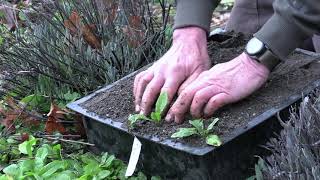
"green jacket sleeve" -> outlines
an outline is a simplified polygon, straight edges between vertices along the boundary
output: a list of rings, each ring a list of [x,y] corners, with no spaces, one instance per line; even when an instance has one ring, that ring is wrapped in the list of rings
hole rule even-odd
[[[283,59],[286,57],[305,40],[310,37],[314,34],[320,31],[320,0],[275,0],[273,5],[274,9],[274,14],[267,22],[254,36],[264,42],[279,58]]]
[[[212,13],[215,7],[219,4],[220,0],[177,0],[177,9],[175,18],[175,22],[174,29],[178,28],[190,26],[196,26],[202,28],[208,32],[209,34],[210,28],[210,24],[212,16]]]

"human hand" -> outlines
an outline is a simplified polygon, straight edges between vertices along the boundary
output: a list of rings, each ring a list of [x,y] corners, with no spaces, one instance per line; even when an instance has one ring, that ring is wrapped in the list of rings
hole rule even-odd
[[[156,62],[149,68],[147,70],[140,73],[135,77],[134,84],[134,91],[136,111],[148,115],[160,92],[166,92],[168,95],[169,105],[179,87],[183,83],[182,87],[186,86],[199,76],[199,74],[204,71],[209,69],[210,63],[207,48],[207,37],[206,33],[203,29],[196,27],[186,27],[188,28],[175,29],[173,36],[173,42],[172,46],[165,55]]]
[[[267,80],[270,71],[265,66],[250,58],[247,54],[244,53],[236,58],[228,62],[215,65],[211,69],[200,74],[196,80],[189,85],[180,93],[178,98],[169,111],[165,121],[175,121],[176,123],[180,123],[184,121],[184,117],[187,112],[190,111],[191,115],[196,118],[205,117],[211,117],[216,110],[224,105],[238,101],[248,96],[261,87]]]

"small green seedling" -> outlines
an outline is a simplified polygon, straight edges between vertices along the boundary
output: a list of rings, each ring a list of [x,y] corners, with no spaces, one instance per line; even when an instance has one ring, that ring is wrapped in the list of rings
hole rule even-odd
[[[190,120],[189,123],[194,127],[190,128],[181,128],[175,133],[170,137],[175,138],[181,138],[190,137],[188,136],[196,135],[201,137],[206,138],[206,143],[209,145],[216,146],[220,146],[222,143],[218,136],[211,133],[215,125],[219,120],[218,118],[215,118],[206,129],[204,127],[203,120],[200,119],[196,120]]]
[[[168,95],[166,92],[162,92],[158,98],[156,104],[155,111],[151,113],[151,114],[150,118],[149,118],[142,114],[130,114],[128,118],[128,119],[130,123],[130,127],[132,128],[136,122],[140,120],[144,120],[151,121],[159,123],[161,120],[161,116],[165,109],[168,103]]]

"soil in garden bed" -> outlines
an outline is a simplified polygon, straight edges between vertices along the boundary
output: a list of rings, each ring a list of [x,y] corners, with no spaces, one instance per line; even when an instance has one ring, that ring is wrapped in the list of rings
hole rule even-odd
[[[214,132],[225,139],[231,131],[246,124],[251,119],[265,111],[278,106],[291,95],[295,94],[300,91],[309,83],[320,78],[320,64],[316,61],[314,57],[307,56],[299,52],[295,52],[287,58],[285,62],[278,66],[271,75],[267,83],[258,91],[249,97],[237,103],[226,106],[218,111],[214,116],[220,119]],[[125,122],[129,114],[134,114],[134,102],[132,90],[134,75],[120,82],[106,92],[102,92],[80,105],[90,112],[93,112],[104,118],[110,118],[116,121]],[[234,58],[244,51],[244,45],[249,38],[239,34],[231,34],[232,38],[222,42],[209,42],[209,53],[213,64],[226,62]],[[150,122],[141,122],[137,124],[136,128],[131,131],[137,133],[142,135],[153,136],[155,135],[166,140],[169,137],[181,127],[191,127],[188,123],[189,118],[181,125],[165,123],[157,124]],[[201,146],[205,145],[204,141],[198,138],[190,138],[176,140],[196,146]],[[210,119],[205,121],[206,125],[210,123]]]

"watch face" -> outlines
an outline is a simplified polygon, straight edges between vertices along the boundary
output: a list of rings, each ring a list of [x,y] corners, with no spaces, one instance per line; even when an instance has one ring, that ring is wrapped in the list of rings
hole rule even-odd
[[[254,38],[251,39],[248,43],[246,47],[246,50],[249,55],[255,55],[261,52],[262,49],[263,51],[264,45],[261,41],[254,37]]]

